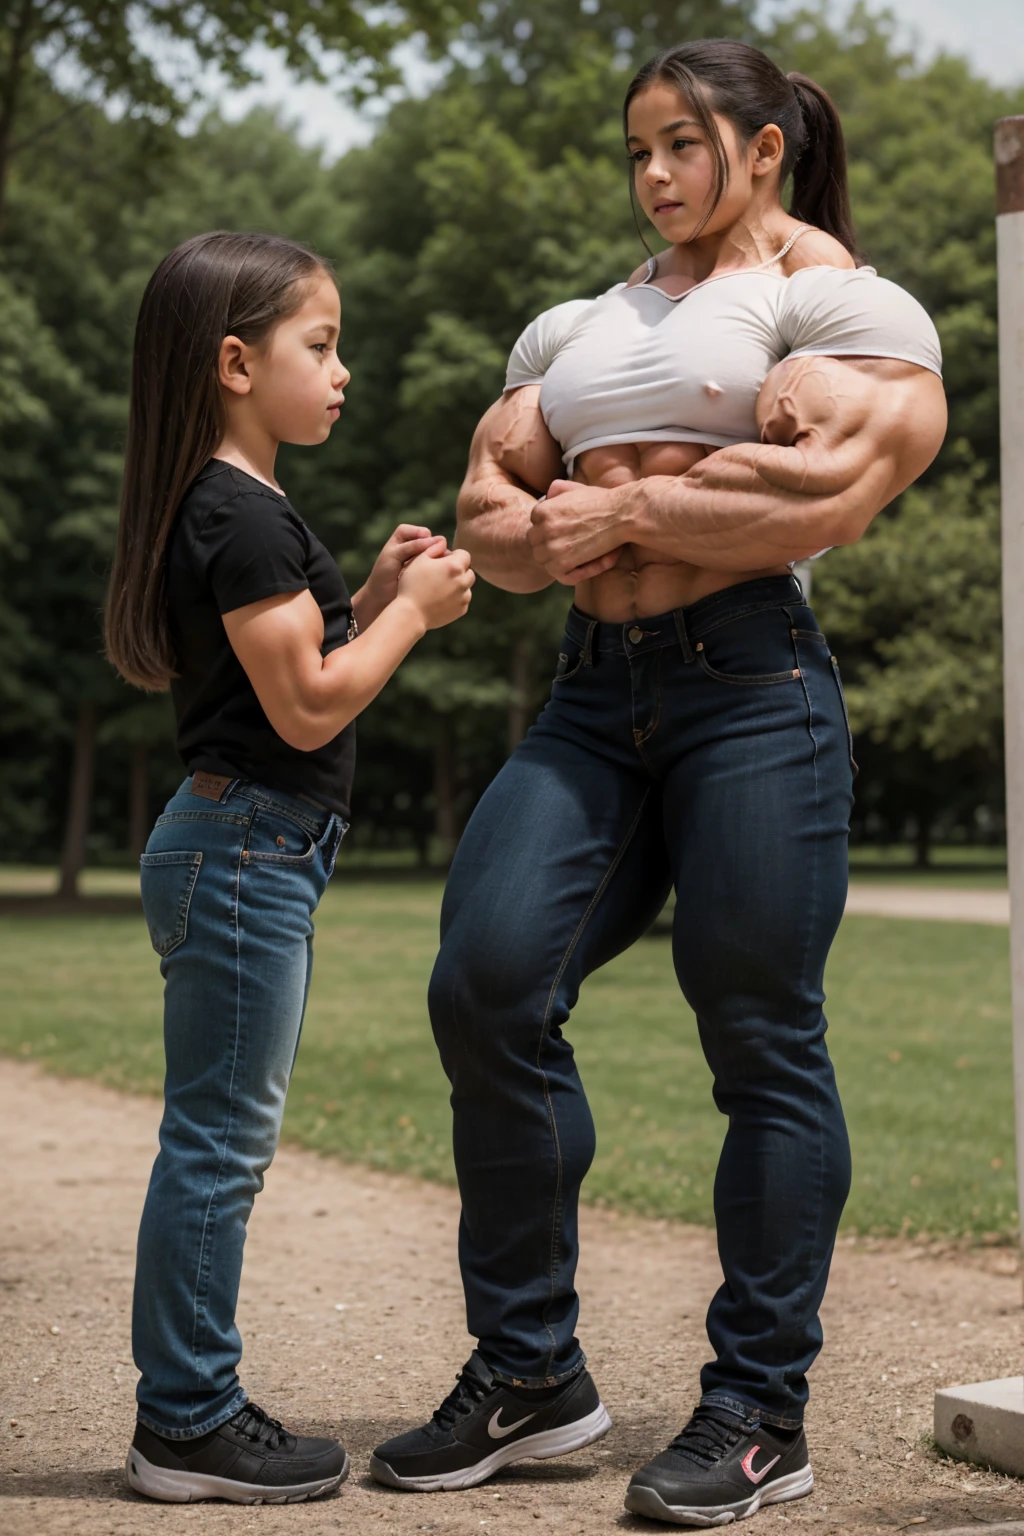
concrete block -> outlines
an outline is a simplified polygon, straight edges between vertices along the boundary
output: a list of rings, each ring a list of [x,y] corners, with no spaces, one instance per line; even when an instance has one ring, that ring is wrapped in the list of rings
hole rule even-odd
[[[935,1439],[940,1448],[952,1457],[1016,1476],[1024,1476],[1024,1377],[1018,1376],[937,1391],[935,1395],[934,1424]]]

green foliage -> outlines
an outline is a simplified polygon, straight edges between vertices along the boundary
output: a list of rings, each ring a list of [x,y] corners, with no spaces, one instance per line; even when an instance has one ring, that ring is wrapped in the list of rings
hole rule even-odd
[[[178,775],[161,709],[145,711],[102,662],[99,619],[115,517],[131,333],[139,294],[158,259],[182,238],[208,227],[272,228],[312,243],[336,263],[343,298],[343,356],[354,374],[342,423],[324,449],[283,453],[281,479],[356,586],[394,523],[411,519],[452,534],[455,498],[474,424],[500,390],[505,359],[520,328],[545,306],[620,282],[644,255],[630,209],[618,114],[624,84],[638,54],[686,33],[752,35],[751,6],[726,0],[630,10],[631,2],[524,6],[499,0],[473,21],[474,64],[456,63],[429,97],[395,104],[372,142],[329,168],[264,112],[231,126],[211,115],[190,137],[155,127],[141,104],[113,122],[88,102],[64,100],[39,71],[26,73],[22,130],[0,242],[0,702],[0,819],[10,853],[38,854],[57,845],[75,708],[90,699],[103,710],[95,851],[124,847],[128,748],[153,729],[154,803]],[[891,24],[859,10],[839,29],[818,9],[777,24],[762,40],[785,67],[806,69],[836,95],[851,150],[855,213],[866,253],[882,273],[914,290],[935,316],[944,340],[953,429],[936,469],[852,549],[833,551],[815,567],[815,600],[844,666],[861,762],[859,830],[899,835],[907,822],[972,825],[979,805],[998,819],[1000,800],[994,240],[990,133],[993,118],[1024,107],[1024,97],[996,90],[951,58],[923,65],[894,46]],[[355,836],[427,843],[432,824],[456,827],[547,690],[568,595],[559,587],[526,599],[480,585],[469,619],[431,637],[362,721]],[[313,69],[319,46],[302,5],[230,7],[236,30],[209,35],[234,69],[242,42],[271,24],[286,29]],[[324,28],[342,25],[346,9],[318,7]],[[439,30],[460,13],[430,3]],[[113,50],[109,81],[128,63]]]
[[[848,918],[840,929],[827,974],[829,1041],[853,1142],[855,1180],[845,1219],[846,1230],[890,1235],[925,1230],[935,1236],[1012,1236],[1017,1223],[1014,1193],[1007,939],[1005,930],[962,924]],[[449,1097],[425,1013],[426,984],[436,947],[440,884],[348,881],[342,868],[318,912],[315,975],[285,1119],[286,1137],[322,1152],[448,1182],[452,1179]],[[678,992],[667,938],[643,940],[587,981],[568,1031],[595,1115],[599,1147],[585,1197],[644,1214],[712,1223],[712,1178],[726,1124],[713,1104],[695,1021]],[[158,1093],[162,1079],[159,972],[141,918],[0,918],[0,960],[10,1004],[0,1016],[0,1051],[32,1058],[51,1071],[99,1078],[117,1087]]]
[[[847,695],[852,725],[900,752],[918,748],[943,763],[977,751],[998,757],[1002,734],[1002,678],[1000,642],[1000,524],[998,487],[983,481],[981,468],[973,462],[966,470],[948,472],[927,486],[914,488],[902,498],[898,512],[882,521],[871,538],[836,553],[823,570],[820,591],[830,616],[830,633],[861,658]]]

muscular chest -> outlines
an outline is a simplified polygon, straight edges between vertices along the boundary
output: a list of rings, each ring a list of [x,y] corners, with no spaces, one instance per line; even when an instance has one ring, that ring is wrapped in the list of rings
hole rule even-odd
[[[682,434],[715,447],[757,439],[755,404],[763,380],[785,352],[775,321],[775,290],[771,286],[740,303],[730,297],[728,280],[691,292],[676,304],[651,289],[620,289],[593,304],[550,364],[541,390],[540,407],[553,437],[572,455],[598,443],[650,441]]]

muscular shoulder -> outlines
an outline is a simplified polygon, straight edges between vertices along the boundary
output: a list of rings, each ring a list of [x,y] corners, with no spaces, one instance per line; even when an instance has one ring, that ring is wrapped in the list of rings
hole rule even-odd
[[[836,238],[817,228],[810,228],[795,244],[780,264],[783,275],[788,276],[805,268],[822,266],[843,270],[855,270],[856,263],[847,249]]]

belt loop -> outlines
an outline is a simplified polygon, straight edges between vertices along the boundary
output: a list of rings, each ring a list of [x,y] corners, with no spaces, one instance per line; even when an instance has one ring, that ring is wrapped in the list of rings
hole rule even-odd
[[[593,619],[588,622],[582,655],[582,666],[593,667],[593,638],[599,620]]]
[[[677,635],[683,654],[685,663],[691,663],[696,657],[690,641],[686,626],[683,608],[678,608],[673,611],[673,617]]]

